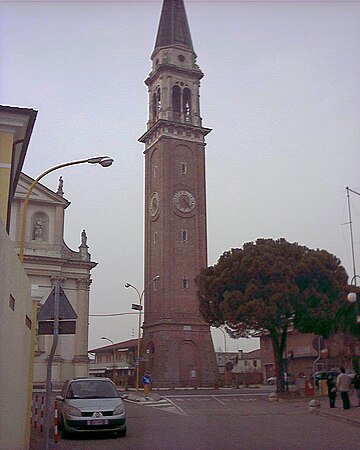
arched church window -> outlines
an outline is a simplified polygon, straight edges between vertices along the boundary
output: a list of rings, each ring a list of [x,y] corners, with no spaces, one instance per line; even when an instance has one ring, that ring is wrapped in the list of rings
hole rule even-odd
[[[152,115],[154,120],[156,119],[157,115],[156,97],[156,96],[155,92],[152,97]]]
[[[157,107],[157,111],[158,113],[161,109],[161,99],[160,88],[158,88],[156,93]]]
[[[174,118],[175,120],[179,120],[180,118],[181,104],[181,91],[179,86],[175,85],[172,90],[172,107],[174,114]]]
[[[183,92],[183,112],[185,117],[185,121],[189,122],[191,118],[191,92],[189,88],[185,88]]]
[[[32,216],[31,223],[31,239],[39,242],[48,241],[49,237],[49,220],[47,214],[43,212],[37,212]]]

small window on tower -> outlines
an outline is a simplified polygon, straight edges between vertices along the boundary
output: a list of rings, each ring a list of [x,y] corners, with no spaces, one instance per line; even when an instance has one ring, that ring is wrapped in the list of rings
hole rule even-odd
[[[181,241],[184,242],[188,242],[188,230],[184,229],[181,229]]]
[[[182,290],[185,290],[189,288],[189,282],[187,278],[182,278],[181,282]]]
[[[180,165],[180,172],[182,175],[186,175],[187,173],[187,163],[185,162],[181,162]]]
[[[153,169],[153,177],[156,178],[157,177],[158,167],[155,165]]]
[[[154,245],[158,244],[157,243],[157,231],[154,232],[153,241]]]
[[[156,279],[153,281],[153,290],[156,291],[158,290],[158,281],[160,280]]]
[[[9,306],[14,312],[15,308],[15,299],[10,293],[9,304]]]

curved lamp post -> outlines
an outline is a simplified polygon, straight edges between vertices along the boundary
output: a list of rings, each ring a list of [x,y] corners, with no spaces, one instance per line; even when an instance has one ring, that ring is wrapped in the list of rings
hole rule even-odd
[[[106,340],[110,342],[113,346],[113,381],[115,385],[115,345],[114,341],[104,336],[101,337],[102,340]]]
[[[356,321],[359,325],[360,323],[360,292],[350,292],[347,297],[347,298],[350,303],[355,303],[356,301]],[[356,278],[360,278],[360,276],[358,275],[354,275],[351,280],[350,285],[354,286],[356,289],[357,285],[356,282]]]
[[[53,167],[40,174],[32,183],[28,189],[24,201],[22,212],[19,248],[19,258],[22,265],[24,260],[24,246],[25,228],[27,207],[30,195],[36,184],[46,175],[58,169],[65,167],[84,163],[99,164],[104,167],[108,167],[113,163],[113,159],[107,156],[100,156],[91,158],[67,162]],[[29,356],[28,382],[27,393],[27,409],[26,424],[28,424],[27,434],[30,434],[30,409],[32,393],[33,368],[34,364],[34,354],[36,330],[35,326],[33,325],[31,330]],[[33,302],[32,307],[32,323],[35,324],[36,320],[36,308]]]
[[[19,257],[21,264],[23,264],[24,254],[24,240],[25,234],[26,212],[29,198],[33,189],[38,182],[46,175],[52,172],[61,168],[73,165],[81,164],[86,163],[95,164],[99,164],[104,167],[109,167],[113,163],[113,159],[106,156],[100,156],[86,159],[78,160],[60,164],[49,169],[39,175],[33,182],[28,189],[25,197],[22,211],[22,215],[20,233],[20,240]]]
[[[125,288],[131,288],[135,290],[137,294],[139,302],[138,309],[139,313],[138,314],[138,334],[137,351],[136,372],[136,392],[140,391],[139,390],[139,372],[140,344],[140,338],[141,322],[142,300],[144,293],[146,289],[151,283],[160,278],[160,277],[161,276],[157,275],[147,283],[141,293],[140,292],[136,287],[129,283],[125,283]]]

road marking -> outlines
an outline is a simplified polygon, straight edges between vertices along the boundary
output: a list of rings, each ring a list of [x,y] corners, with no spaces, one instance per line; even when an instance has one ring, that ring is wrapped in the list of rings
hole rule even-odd
[[[136,402],[126,399],[124,400],[131,403],[156,409],[157,410],[162,410],[175,414],[183,415],[187,415],[180,407],[175,404],[170,400],[165,398],[164,398],[157,401],[151,401],[147,400],[146,402]]]
[[[225,403],[219,399],[218,400],[217,396],[213,396],[214,399],[220,403],[220,404],[225,405]]]

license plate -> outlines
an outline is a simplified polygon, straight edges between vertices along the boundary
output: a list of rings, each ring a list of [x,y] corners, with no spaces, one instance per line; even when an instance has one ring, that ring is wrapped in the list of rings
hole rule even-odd
[[[108,420],[98,419],[94,420],[88,420],[88,425],[95,425],[93,426],[99,425],[103,425],[108,423]]]

